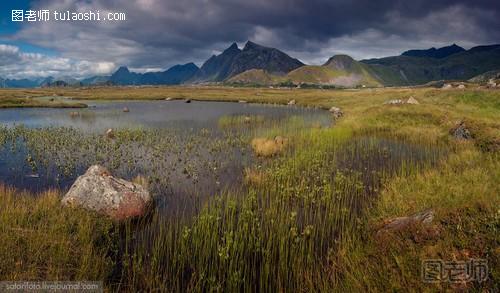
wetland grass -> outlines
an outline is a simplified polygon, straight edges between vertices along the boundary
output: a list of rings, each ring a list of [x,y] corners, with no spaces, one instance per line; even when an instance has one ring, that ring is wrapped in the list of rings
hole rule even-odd
[[[489,129],[473,131],[473,137],[493,144],[499,136],[496,103],[476,101],[462,92],[417,89],[413,94],[422,104],[415,107],[383,107],[382,101],[410,94],[404,89],[388,89],[357,92],[304,91],[293,97],[302,105],[311,96],[309,103],[318,106],[340,105],[347,114],[332,127],[316,128],[297,117],[290,117],[279,123],[241,124],[239,120],[222,124],[222,136],[214,136],[213,130],[194,131],[182,136],[165,130],[119,130],[113,140],[68,129],[53,128],[33,130],[20,127],[0,129],[0,142],[5,149],[16,151],[19,144],[28,146],[31,159],[39,169],[54,164],[54,174],[76,174],[79,167],[97,161],[130,178],[141,174],[160,197],[158,209],[147,218],[118,225],[82,212],[73,213],[60,208],[58,191],[36,197],[8,188],[0,189],[2,213],[0,231],[6,244],[0,250],[0,277],[10,279],[102,279],[109,291],[238,292],[305,292],[414,291],[467,290],[478,291],[498,289],[500,258],[499,244],[500,160],[494,148],[483,148],[478,141],[457,142],[449,138],[448,130],[456,118],[466,117],[474,125],[488,125]],[[460,284],[442,283],[433,284],[423,283],[420,278],[421,260],[427,258],[466,260],[469,256],[488,259],[490,274],[488,282]],[[209,173],[211,182],[248,181],[242,188],[214,188],[203,201],[191,188],[194,200],[183,206],[171,198],[178,190],[165,192],[180,178],[189,178],[190,186],[203,183]],[[377,228],[388,218],[412,214],[430,208],[436,212],[436,219],[429,228],[414,228],[377,238]],[[251,140],[257,137],[273,139],[277,136],[289,137],[289,144],[278,157],[252,157]],[[234,96],[244,100],[267,99],[272,102],[289,100],[281,92],[251,89],[235,93],[229,88],[222,97]],[[184,89],[166,89],[170,96],[186,98]],[[203,89],[195,95],[215,96],[222,89]],[[237,168],[228,168],[227,161],[244,161],[253,158]],[[54,236],[38,241],[27,241],[28,237],[41,234]],[[480,92],[484,99],[499,99],[498,93]],[[12,229],[30,229],[30,233],[17,232],[11,236]],[[65,253],[57,253],[54,248],[68,249]],[[27,151],[17,151],[18,155],[25,157]],[[191,205],[196,206],[192,211],[183,208]],[[206,153],[215,155],[207,161]],[[15,265],[20,258],[23,266]],[[39,262],[48,257],[51,262]]]

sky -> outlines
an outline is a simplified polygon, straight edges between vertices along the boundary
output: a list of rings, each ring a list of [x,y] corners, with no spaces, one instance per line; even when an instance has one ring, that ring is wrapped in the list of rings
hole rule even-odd
[[[68,76],[77,78],[109,74],[122,65],[139,72],[164,70],[174,65],[193,62],[199,66],[213,54],[218,54],[236,41],[241,48],[249,40],[265,46],[277,48],[307,64],[321,64],[334,54],[347,54],[358,60],[370,58],[398,55],[409,49],[422,49],[445,46],[455,43],[467,49],[474,46],[500,43],[500,0],[378,0],[135,0],[35,0],[1,0],[0,5],[0,78],[31,78],[51,76],[59,77]],[[101,21],[56,21],[53,14],[55,12],[99,12]],[[12,22],[12,10],[35,11],[48,10],[51,18],[46,21]],[[125,20],[103,20],[110,13],[125,13]]]

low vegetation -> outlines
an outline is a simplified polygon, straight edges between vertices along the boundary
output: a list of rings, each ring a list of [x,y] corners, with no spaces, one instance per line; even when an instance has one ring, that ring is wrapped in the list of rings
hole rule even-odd
[[[105,98],[109,99],[142,98],[154,99],[179,98],[260,102],[285,104],[293,98],[298,105],[325,108],[340,107],[345,115],[331,127],[307,127],[295,116],[281,123],[246,123],[244,118],[221,118],[219,126],[227,132],[256,127],[231,141],[240,147],[249,146],[260,156],[253,165],[241,170],[242,189],[218,191],[208,200],[199,203],[199,211],[186,217],[167,217],[158,211],[144,219],[119,225],[83,211],[70,212],[59,205],[60,190],[34,195],[4,187],[0,188],[0,278],[11,280],[39,279],[60,280],[103,280],[109,291],[241,291],[245,292],[262,291],[436,291],[446,290],[495,291],[500,283],[500,163],[498,150],[500,133],[500,91],[479,89],[443,90],[420,88],[345,90],[299,90],[172,87],[168,88],[135,88],[49,89],[57,94],[85,99]],[[424,283],[421,278],[421,262],[426,259],[467,260],[471,258],[488,260],[489,273],[487,281]],[[407,226],[404,230],[380,234],[379,230],[388,219],[414,214],[430,208],[436,214],[430,225]],[[139,131],[117,132],[117,140],[152,144],[158,138]],[[469,140],[456,140],[449,132],[458,121],[464,121],[473,137]],[[383,105],[389,99],[406,99],[411,96],[418,100],[420,105]],[[98,149],[107,150],[108,145],[105,139],[94,138]],[[49,139],[62,136],[40,132],[36,137]],[[0,95],[23,95],[22,91],[0,91]],[[33,95],[47,95],[46,89],[34,91]],[[12,136],[0,136],[1,143]],[[275,147],[280,140],[287,147]],[[63,148],[71,146],[60,141]]]

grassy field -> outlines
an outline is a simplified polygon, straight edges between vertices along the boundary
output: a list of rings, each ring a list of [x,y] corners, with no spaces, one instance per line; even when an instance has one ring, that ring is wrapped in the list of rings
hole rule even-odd
[[[500,92],[471,87],[466,90],[445,90],[426,88],[405,88],[349,90],[314,90],[249,88],[191,87],[0,90],[0,100],[30,97],[62,96],[80,99],[182,99],[256,102],[285,104],[294,98],[299,106],[327,108],[335,106],[344,110],[344,116],[329,128],[304,128],[291,121],[287,124],[261,129],[247,143],[284,136],[287,142],[277,153],[260,159],[265,163],[245,170],[246,192],[217,194],[191,220],[166,219],[155,213],[146,219],[119,225],[83,211],[68,211],[60,206],[61,191],[50,191],[36,196],[5,187],[0,188],[0,280],[103,280],[108,291],[224,291],[264,292],[291,291],[360,292],[469,290],[478,292],[500,290],[500,159]],[[489,274],[486,282],[424,283],[421,278],[421,261],[425,259],[466,260],[472,258],[488,260]],[[429,209],[436,213],[430,225],[412,225],[401,230],[387,233],[378,232],[387,220],[420,212]],[[449,133],[458,121],[464,121],[472,136],[471,140],[456,140]],[[220,119],[220,128],[245,127],[245,117]],[[418,100],[420,105],[383,105],[389,99],[406,99],[411,96]],[[261,118],[254,117],[249,124],[262,123]],[[155,229],[138,229],[145,226]]]

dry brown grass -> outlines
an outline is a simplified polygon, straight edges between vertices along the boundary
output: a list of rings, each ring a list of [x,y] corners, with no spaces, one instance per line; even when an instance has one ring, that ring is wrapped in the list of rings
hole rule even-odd
[[[280,136],[278,136],[273,139],[261,138],[255,138],[251,141],[251,145],[253,150],[258,156],[267,157],[271,157],[279,154],[283,152],[289,144],[288,139]]]
[[[259,186],[263,184],[265,180],[266,175],[264,171],[257,169],[248,167],[244,169],[244,180],[245,184],[257,186]]]

